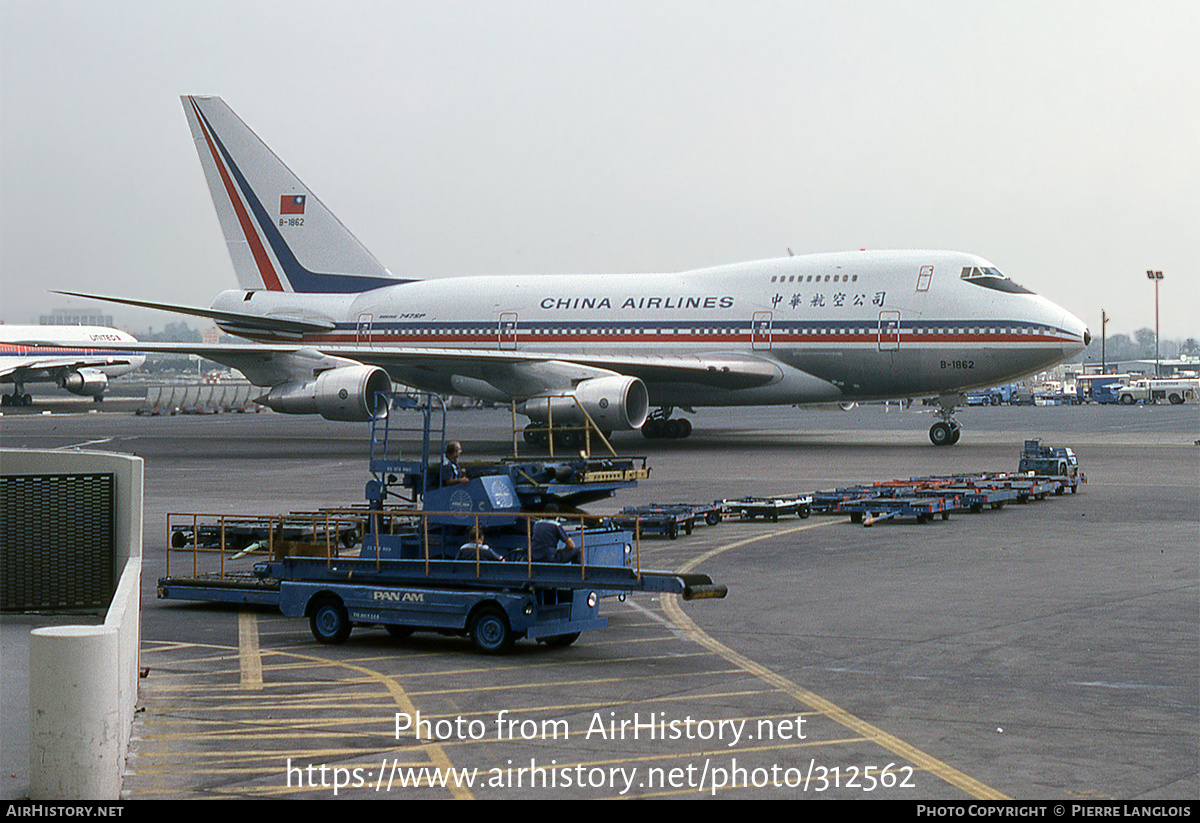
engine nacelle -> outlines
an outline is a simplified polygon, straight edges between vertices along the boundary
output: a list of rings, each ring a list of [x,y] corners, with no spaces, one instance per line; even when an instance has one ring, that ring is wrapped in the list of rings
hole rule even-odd
[[[578,407],[584,408],[598,428],[605,431],[639,429],[649,415],[648,391],[639,378],[615,375],[586,379],[577,385],[572,396],[556,396],[527,399],[518,410],[534,421],[546,423],[552,414],[554,424],[582,425],[585,421]]]
[[[104,372],[92,369],[83,369],[65,374],[60,381],[60,386],[73,394],[98,397],[104,392],[108,384],[108,377]]]
[[[321,372],[313,380],[292,382],[275,386],[260,402],[277,412],[292,414],[319,414],[328,420],[359,422],[370,420],[386,414],[386,406],[377,402],[377,393],[391,391],[391,380],[383,369],[364,365],[339,367]]]

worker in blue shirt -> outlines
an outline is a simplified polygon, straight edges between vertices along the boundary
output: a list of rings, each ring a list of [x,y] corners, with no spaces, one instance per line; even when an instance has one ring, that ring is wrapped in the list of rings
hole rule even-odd
[[[530,539],[530,551],[533,562],[581,562],[581,555],[574,542],[557,521],[548,519],[538,521],[531,526]],[[560,543],[566,546],[561,550],[557,549]]]

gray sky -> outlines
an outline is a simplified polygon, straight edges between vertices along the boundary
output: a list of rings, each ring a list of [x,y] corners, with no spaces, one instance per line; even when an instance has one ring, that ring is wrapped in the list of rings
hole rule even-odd
[[[236,284],[178,96],[220,94],[394,273],[418,278],[470,274],[674,271],[796,253],[866,248],[947,248],[982,254],[1015,280],[1077,313],[1098,333],[1102,307],[1110,314],[1109,334],[1154,326],[1154,290],[1144,270],[1162,269],[1161,324],[1163,338],[1200,337],[1200,4],[1188,1],[822,2],[459,2],[188,0],[0,0],[0,317],[10,323],[33,322],[52,307],[84,304],[45,291],[64,288],[207,306],[218,291]],[[174,317],[112,307],[118,325],[160,328]]]

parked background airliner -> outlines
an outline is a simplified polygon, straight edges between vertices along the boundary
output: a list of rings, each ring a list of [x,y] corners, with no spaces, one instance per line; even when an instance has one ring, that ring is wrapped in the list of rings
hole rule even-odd
[[[148,344],[145,349],[193,352],[241,370],[252,383],[269,388],[262,401],[275,410],[349,420],[370,418],[375,393],[394,381],[425,390],[516,402],[532,422],[526,434],[533,440],[551,412],[556,422],[570,418],[576,402],[605,430],[640,429],[648,436],[685,437],[692,429],[686,418],[671,419],[675,407],[822,403],[937,395],[942,417],[929,431],[935,445],[953,444],[960,432],[951,414],[967,389],[1009,382],[1067,360],[1091,341],[1080,319],[1013,282],[980,256],[950,251],[868,251],[797,256],[670,274],[485,276],[420,280],[396,278],[366,249],[219,97],[183,97],[183,104],[241,287],[218,294],[211,309],[94,295],[90,297],[212,318],[224,330],[254,342],[222,345]]]
[[[97,402],[101,399],[110,379],[132,372],[144,364],[145,356],[136,352],[93,348],[98,345],[138,343],[133,336],[113,328],[92,326],[20,326],[0,324],[0,383],[12,384],[12,392],[0,395],[0,406],[30,406],[33,398],[25,390],[25,385],[32,383],[54,383],[74,394],[94,397]]]

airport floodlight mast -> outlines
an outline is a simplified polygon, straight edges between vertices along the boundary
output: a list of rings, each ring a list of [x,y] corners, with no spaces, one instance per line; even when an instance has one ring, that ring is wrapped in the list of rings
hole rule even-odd
[[[1159,346],[1159,283],[1164,279],[1162,271],[1146,270],[1147,277],[1155,283],[1155,336],[1156,362],[1155,379],[1161,379],[1160,367]]]
[[[1106,338],[1106,325],[1109,318],[1104,310],[1102,308],[1102,334],[1101,338],[1102,348],[1102,363],[1101,374],[1107,374],[1106,356],[1105,352]]]

